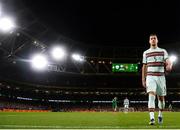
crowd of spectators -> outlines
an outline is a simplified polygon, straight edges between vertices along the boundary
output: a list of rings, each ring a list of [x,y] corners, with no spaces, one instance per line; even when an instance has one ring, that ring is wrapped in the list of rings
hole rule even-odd
[[[81,102],[52,102],[46,102],[46,103],[38,101],[30,101],[12,100],[8,99],[4,100],[0,99],[0,109],[1,111],[10,109],[11,110],[27,110],[31,111],[36,110],[46,110],[56,112],[67,112],[82,111],[101,112],[113,112],[112,103],[105,103]],[[148,111],[146,103],[142,104],[138,104],[138,103],[136,104],[130,104],[129,112],[130,111],[137,111],[141,112],[144,111]],[[171,107],[168,106],[168,103],[165,110],[168,111],[180,111],[179,106],[176,104],[171,105]],[[123,106],[121,105],[119,105],[117,111],[122,112],[123,110]]]

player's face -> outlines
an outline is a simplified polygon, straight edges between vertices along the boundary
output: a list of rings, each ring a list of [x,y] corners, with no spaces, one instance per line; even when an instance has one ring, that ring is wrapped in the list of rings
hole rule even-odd
[[[150,36],[149,41],[149,42],[151,46],[156,47],[158,42],[157,36],[153,35],[155,36]]]

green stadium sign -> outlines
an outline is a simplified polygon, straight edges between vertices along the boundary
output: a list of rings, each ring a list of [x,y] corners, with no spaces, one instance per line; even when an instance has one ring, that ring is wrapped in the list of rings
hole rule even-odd
[[[138,64],[133,64],[135,63],[130,64],[126,63],[128,64],[124,63],[113,63],[112,66],[112,72],[138,72]]]

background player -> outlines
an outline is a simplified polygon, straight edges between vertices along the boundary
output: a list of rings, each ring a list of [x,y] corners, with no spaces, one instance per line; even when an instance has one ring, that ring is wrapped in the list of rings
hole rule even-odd
[[[123,104],[124,106],[124,111],[127,112],[128,112],[129,106],[129,99],[126,97],[124,100]]]
[[[114,97],[112,101],[112,107],[115,112],[117,111],[117,97]]]

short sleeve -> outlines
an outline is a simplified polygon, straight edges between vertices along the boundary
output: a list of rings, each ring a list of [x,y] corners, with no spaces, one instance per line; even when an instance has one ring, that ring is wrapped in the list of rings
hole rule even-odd
[[[145,51],[143,54],[143,58],[142,63],[145,64],[147,63],[146,55]]]

